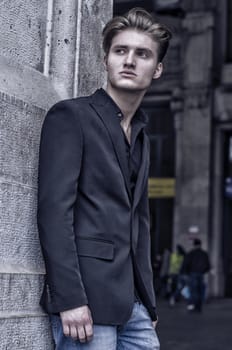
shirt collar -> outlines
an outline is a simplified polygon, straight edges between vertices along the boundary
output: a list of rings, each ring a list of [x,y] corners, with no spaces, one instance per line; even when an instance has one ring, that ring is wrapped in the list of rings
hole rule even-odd
[[[123,113],[122,112],[118,106],[107,92],[102,88],[101,87],[98,91],[102,99],[103,104],[104,103],[108,103],[111,105],[112,109],[112,111],[116,114],[120,121],[121,121],[123,117]],[[148,122],[148,117],[146,113],[139,107],[135,113],[135,114],[132,120],[132,124],[136,122],[136,123],[140,122],[142,127],[142,123],[144,127]]]
[[[116,114],[119,118],[120,119],[124,118],[123,117],[123,115],[119,107],[118,106],[107,92],[102,88],[101,87],[98,91],[101,97],[103,103],[111,104],[110,105],[112,109],[112,112]]]

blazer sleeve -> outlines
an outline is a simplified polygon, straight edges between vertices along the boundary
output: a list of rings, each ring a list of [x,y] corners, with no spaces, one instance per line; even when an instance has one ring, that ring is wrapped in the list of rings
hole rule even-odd
[[[52,307],[52,312],[58,312],[74,308],[88,303],[80,272],[76,248],[74,230],[74,205],[77,198],[78,179],[80,174],[83,149],[83,137],[80,122],[77,117],[77,111],[73,109],[72,102],[62,101],[51,108],[46,117],[42,128],[40,148],[39,163],[38,194],[38,223],[39,235],[46,268],[46,282],[49,288]]]
[[[153,281],[153,273],[151,263],[151,254],[150,231],[150,218],[149,211],[148,188],[148,175],[145,180],[145,184],[138,208],[139,212],[139,233],[136,253],[137,267],[138,272],[137,272],[140,276],[139,284],[141,289],[141,293],[145,304],[148,310],[153,321],[157,320],[156,309],[156,304],[154,288]],[[147,161],[149,165],[150,149],[149,140],[146,134],[145,135],[148,146]]]
[[[137,257],[139,268],[142,272],[141,273],[141,277],[142,281],[140,283],[146,288],[146,294],[144,290],[144,295],[147,294],[147,300],[146,304],[148,305],[150,313],[152,320],[156,320],[157,318],[155,310],[156,310],[156,302],[153,281],[153,273],[151,263],[151,253],[150,230],[149,203],[148,198],[148,184],[147,182],[141,199],[139,211],[139,236],[137,248]]]

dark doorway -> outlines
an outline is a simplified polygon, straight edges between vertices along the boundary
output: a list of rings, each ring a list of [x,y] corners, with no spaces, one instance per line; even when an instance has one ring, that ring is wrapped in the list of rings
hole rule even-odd
[[[144,104],[143,108],[149,116],[149,122],[147,128],[150,141],[150,172],[149,177],[153,179],[173,179],[175,170],[175,143],[173,118],[168,103],[161,105],[154,105],[149,107]],[[149,198],[151,223],[151,228],[152,260],[154,261],[157,254],[161,254],[162,255],[165,249],[172,250],[172,239],[173,217],[174,199],[172,195],[164,197],[156,195]]]
[[[222,240],[223,238],[222,250],[223,262],[225,281],[225,297],[232,297],[232,132],[229,133],[225,133],[224,144],[224,188],[223,195],[224,199],[223,228],[223,235]]]
[[[114,15],[119,15],[123,14],[133,7],[141,7],[145,9],[150,12],[154,10],[154,4],[153,0],[114,0],[113,5],[113,11]]]

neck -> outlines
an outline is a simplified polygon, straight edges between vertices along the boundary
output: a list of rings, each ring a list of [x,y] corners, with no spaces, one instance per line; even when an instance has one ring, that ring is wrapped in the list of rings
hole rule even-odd
[[[119,107],[123,114],[123,118],[124,122],[127,126],[129,126],[134,115],[136,111],[140,105],[142,101],[145,91],[136,91],[131,92],[125,91],[119,91],[114,89],[113,90],[111,86],[107,85],[106,90],[107,92],[117,105]]]

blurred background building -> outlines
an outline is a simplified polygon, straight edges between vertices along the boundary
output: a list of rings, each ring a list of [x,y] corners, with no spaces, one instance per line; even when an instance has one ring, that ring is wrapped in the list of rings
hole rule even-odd
[[[151,163],[149,189],[151,218],[152,256],[163,252],[165,248],[173,249],[178,242],[189,248],[191,239],[195,237],[202,239],[204,247],[209,251],[213,269],[210,284],[210,294],[217,296],[232,296],[232,0],[227,0],[141,0],[114,0],[114,13],[119,14],[135,6],[141,6],[152,12],[174,32],[169,52],[164,62],[164,73],[162,78],[154,83],[145,97],[143,105],[150,116],[148,129],[151,145]]]
[[[170,50],[164,62],[165,67],[163,76],[153,84],[144,99],[143,105],[150,117],[148,128],[151,145],[151,165],[149,187],[151,221],[152,259],[166,249],[172,250],[179,242],[189,249],[191,238],[198,237],[202,239],[204,247],[209,251],[213,269],[210,284],[210,295],[232,297],[232,0],[77,0],[18,0],[14,1],[2,1],[0,5],[0,222],[1,243],[0,248],[0,328],[1,334],[0,349],[21,350],[29,349],[44,350],[52,348],[47,319],[38,304],[44,275],[44,267],[39,245],[36,224],[36,202],[38,151],[41,126],[47,109],[59,99],[91,93],[104,82],[104,71],[102,63],[101,30],[112,14],[120,14],[135,6],[140,6],[152,12],[172,29],[173,35]]]

